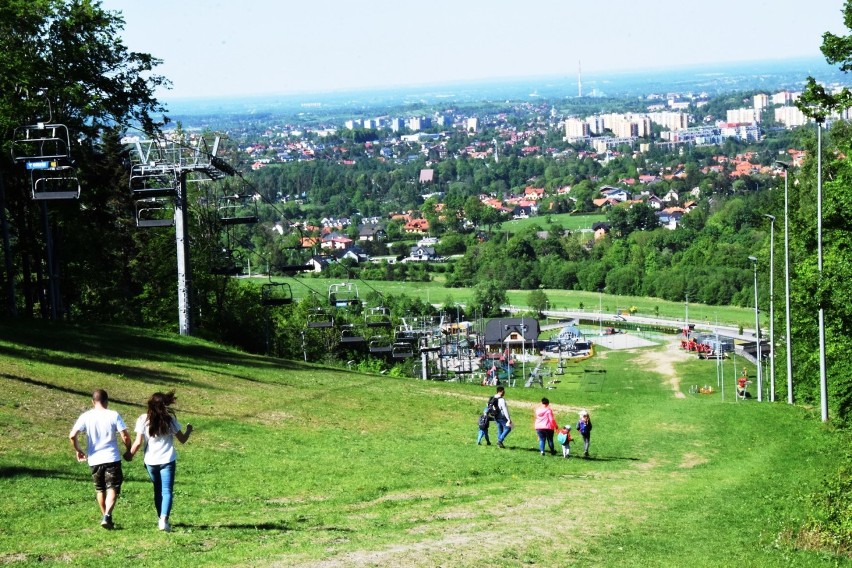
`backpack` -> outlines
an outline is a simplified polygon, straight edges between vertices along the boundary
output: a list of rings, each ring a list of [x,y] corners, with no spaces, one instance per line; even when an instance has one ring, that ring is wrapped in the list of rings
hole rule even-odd
[[[489,417],[487,413],[482,413],[484,414],[481,414],[478,421],[478,425],[480,429],[484,430],[488,429],[489,423]]]
[[[499,407],[499,400],[495,395],[489,398],[486,409],[486,414],[493,420],[495,420],[503,415]]]
[[[572,439],[570,435],[570,431],[566,429],[561,429],[557,435],[557,442],[563,445],[570,443]]]

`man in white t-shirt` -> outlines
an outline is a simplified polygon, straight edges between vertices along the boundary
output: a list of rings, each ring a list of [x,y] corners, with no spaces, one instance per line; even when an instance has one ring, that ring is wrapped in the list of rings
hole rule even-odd
[[[108,409],[108,395],[104,389],[96,389],[92,395],[93,408],[80,415],[71,430],[69,436],[78,461],[88,461],[96,491],[96,498],[102,514],[101,526],[107,529],[113,529],[112,512],[120,492],[123,479],[120,454],[116,436],[121,438],[128,452],[131,446],[131,440],[124,422],[119,413]],[[78,440],[79,432],[85,432],[87,439],[87,451],[83,451]]]

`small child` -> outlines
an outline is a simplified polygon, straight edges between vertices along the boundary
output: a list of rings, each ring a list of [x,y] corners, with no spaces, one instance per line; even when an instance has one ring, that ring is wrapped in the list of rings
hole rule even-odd
[[[490,423],[490,419],[487,412],[487,408],[480,416],[478,421],[479,431],[477,441],[477,445],[480,445],[483,438],[485,439],[487,445],[491,445],[488,432]]]
[[[583,456],[587,458],[589,457],[590,435],[592,429],[592,425],[589,414],[585,409],[580,412],[580,418],[577,425],[577,431],[579,431],[583,439],[584,445],[584,452]]]
[[[571,425],[566,425],[561,429],[559,430],[557,436],[557,440],[562,446],[563,458],[568,458],[570,454],[570,444],[573,440],[571,436]]]

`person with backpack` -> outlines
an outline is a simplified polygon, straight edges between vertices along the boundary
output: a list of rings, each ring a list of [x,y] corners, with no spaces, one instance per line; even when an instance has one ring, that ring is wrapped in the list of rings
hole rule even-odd
[[[560,429],[557,435],[557,440],[562,446],[563,458],[568,458],[570,455],[570,443],[574,440],[571,436],[571,426],[567,424],[561,429]]]
[[[545,442],[547,442],[551,455],[555,455],[554,441],[553,438],[557,425],[552,410],[549,406],[549,399],[545,397],[541,399],[541,406],[537,407],[534,412],[534,427],[538,436],[540,455],[545,456]]]
[[[584,448],[584,457],[589,458],[590,434],[592,429],[592,425],[589,414],[585,409],[580,412],[580,418],[577,425],[577,429],[583,438]]]
[[[488,412],[493,418],[497,426],[497,444],[498,448],[505,448],[503,443],[505,439],[511,431],[512,427],[512,423],[508,408],[504,397],[505,389],[503,386],[497,386],[495,395],[490,398],[488,402]]]
[[[491,446],[488,430],[489,430],[491,418],[489,417],[488,410],[487,405],[485,409],[479,417],[478,423],[479,431],[477,439],[477,445],[480,445],[483,438],[485,439],[487,445]]]

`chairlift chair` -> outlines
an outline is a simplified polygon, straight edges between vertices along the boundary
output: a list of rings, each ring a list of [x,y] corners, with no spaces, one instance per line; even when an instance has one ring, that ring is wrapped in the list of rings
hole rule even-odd
[[[253,194],[235,194],[220,197],[218,203],[218,210],[219,222],[223,225],[253,224],[258,222],[258,218],[257,203]]]
[[[211,263],[211,274],[225,276],[237,276],[243,272],[244,264],[242,260],[242,255],[237,251],[225,248],[217,252],[214,256]]]
[[[340,343],[349,347],[363,344],[367,341],[362,335],[358,334],[354,325],[352,324],[348,324],[342,328],[341,332]]]
[[[378,355],[391,355],[393,351],[393,345],[389,338],[384,336],[374,336],[369,339],[368,349],[371,354]]]
[[[131,168],[129,186],[134,197],[141,199],[160,197],[170,197],[176,195],[178,180],[174,165],[155,164],[134,164]]]
[[[369,309],[365,314],[365,323],[368,328],[389,328],[392,324],[388,308],[382,307],[375,307]]]
[[[11,150],[13,160],[17,162],[33,162],[52,161],[70,158],[70,136],[67,126],[59,124],[36,123],[15,128],[13,135]]]
[[[164,227],[175,226],[174,215],[175,210],[173,201],[169,198],[161,197],[150,197],[141,199],[135,201],[135,215],[137,227]]]
[[[314,312],[308,314],[307,318],[306,327],[313,329],[326,329],[334,327],[334,319],[332,315],[326,311],[318,307]]]
[[[268,282],[261,286],[262,305],[269,307],[277,307],[292,304],[293,302],[292,290],[288,283],[278,282]]]
[[[328,290],[329,304],[334,307],[341,308],[346,308],[360,306],[361,302],[359,298],[357,286],[348,282],[330,285]]]
[[[395,342],[392,346],[391,354],[393,358],[409,358],[413,356],[413,348],[411,343],[407,342]]]
[[[48,200],[79,199],[81,191],[80,185],[73,168],[69,165],[61,165],[56,162],[47,162],[48,167],[41,167],[44,162],[26,162],[27,167],[31,172],[31,195],[33,200]]]

